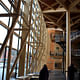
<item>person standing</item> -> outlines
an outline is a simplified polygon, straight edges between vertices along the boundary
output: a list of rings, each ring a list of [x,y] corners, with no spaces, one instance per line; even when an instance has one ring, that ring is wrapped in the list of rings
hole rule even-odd
[[[41,70],[40,72],[39,79],[40,80],[48,80],[49,74],[46,63]]]
[[[72,63],[68,68],[68,76],[69,80],[74,80],[75,72],[77,72],[77,70]]]

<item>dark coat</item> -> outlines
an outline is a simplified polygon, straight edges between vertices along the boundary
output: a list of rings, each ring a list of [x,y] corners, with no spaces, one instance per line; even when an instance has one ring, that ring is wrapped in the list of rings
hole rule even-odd
[[[40,72],[39,79],[40,80],[48,80],[49,75],[48,71],[47,66],[44,65],[44,66]]]
[[[69,80],[74,80],[75,72],[77,71],[75,67],[72,65],[69,67],[68,68],[68,74]]]

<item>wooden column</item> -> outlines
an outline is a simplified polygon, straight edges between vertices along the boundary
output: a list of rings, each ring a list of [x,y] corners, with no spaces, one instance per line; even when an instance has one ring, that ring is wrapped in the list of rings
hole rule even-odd
[[[68,67],[71,63],[71,42],[70,39],[71,41],[70,36],[70,30],[71,32],[70,27],[70,11],[67,11],[66,14],[66,70],[67,71],[68,71]],[[67,75],[68,77],[67,73],[68,74],[66,71],[66,76],[66,80],[67,80]]]
[[[19,76],[24,76],[25,65],[25,61],[26,49],[26,45],[25,45],[21,55],[19,61]],[[24,39],[26,35],[24,34],[28,34],[24,31],[22,31],[22,34],[21,45],[22,46]],[[25,44],[26,44],[26,43],[25,42]]]
[[[19,58],[19,75],[18,76],[24,76],[24,71],[25,71],[26,41],[25,41],[25,45],[23,50],[20,56],[20,58]],[[26,14],[26,15],[24,15],[24,19],[28,22],[28,14],[30,13],[28,12],[28,6],[26,4],[24,4],[24,14]],[[21,38],[21,48],[23,44],[23,42],[25,38],[27,33],[28,34],[26,30],[22,30],[22,38]],[[22,26],[22,29],[27,28],[28,26],[26,26],[25,22],[23,21],[23,26]],[[25,16],[27,16],[25,17]],[[26,38],[27,39],[27,38]]]
[[[30,4],[29,8],[30,6],[30,11],[29,24],[29,30],[28,43],[28,47],[27,51],[28,49],[27,53],[27,57],[26,70],[26,75],[28,73],[28,69],[29,57],[29,48],[30,44],[29,46],[30,42],[30,33],[31,25],[32,13],[32,8],[33,0],[31,0]]]
[[[10,80],[9,73],[10,67],[11,57],[11,53],[12,45],[13,37],[13,33],[10,38],[9,48],[8,59],[7,65],[6,76],[6,80]]]

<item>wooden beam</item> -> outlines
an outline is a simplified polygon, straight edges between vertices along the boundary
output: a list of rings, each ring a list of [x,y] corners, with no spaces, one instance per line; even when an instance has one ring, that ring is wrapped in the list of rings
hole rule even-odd
[[[69,0],[70,3],[72,3],[72,0]]]
[[[75,6],[80,2],[80,0],[74,0],[69,6],[69,10]]]
[[[13,13],[7,13],[9,14],[3,13],[5,14],[0,14],[0,17],[14,17],[19,16],[19,14]]]
[[[66,9],[67,9],[67,8],[63,1],[61,0],[55,0]]]
[[[53,7],[57,5],[59,3],[55,2],[57,3],[51,4],[51,7]],[[50,7],[46,7],[46,8],[43,9],[45,10],[50,9],[48,8]]]
[[[0,4],[8,13],[9,11],[8,7],[4,4],[2,0],[0,2]]]
[[[59,22],[63,17],[65,14],[66,13],[62,13],[62,14],[58,20],[57,21],[58,24]]]
[[[55,10],[51,9],[52,10],[44,10],[43,13],[50,13],[61,12],[66,12],[65,8],[59,8]]]
[[[24,17],[27,18],[25,13],[23,12],[22,11],[23,16],[20,17],[25,21],[25,23],[28,27],[28,24],[26,22],[27,22],[24,18]],[[5,8],[6,6],[6,11],[9,12],[10,12],[9,8],[1,1],[2,5],[3,3],[2,7],[4,5]],[[23,24],[20,23],[20,21],[18,21],[19,24],[24,27]],[[16,14],[18,13],[13,13]],[[12,12],[11,14],[13,14]],[[22,10],[20,12],[23,10],[19,9]],[[8,14],[9,14],[9,13],[8,12]]]
[[[9,30],[9,27],[1,21],[0,20],[0,25],[1,25],[5,28]],[[15,32],[13,33],[20,38],[21,38],[21,36]]]
[[[26,45],[26,38],[27,38],[29,31],[28,32],[28,33],[27,33],[22,45],[16,58],[13,65],[11,70],[9,74],[9,76],[11,76],[16,64],[18,59],[19,59],[20,56],[23,50],[25,45]]]
[[[21,31],[25,30],[26,31],[30,29],[25,28],[21,28],[23,29],[19,28],[14,28],[14,30],[15,30],[19,31],[17,30]]]
[[[47,14],[48,17],[55,20],[55,21],[59,19],[55,16],[51,15],[49,15]]]
[[[17,8],[15,6],[12,2],[11,0],[8,0],[13,8],[14,8],[14,9],[17,13]]]
[[[22,27],[26,27],[22,24],[21,23],[18,19],[18,24],[22,26]],[[28,27],[26,26],[27,29],[29,29],[29,25]]]
[[[78,16],[73,16],[71,19],[73,20],[77,18],[80,18],[80,15],[76,15]]]
[[[12,49],[17,51],[17,49],[13,48]],[[1,46],[3,43],[0,43]],[[9,46],[5,46],[8,47],[9,49]]]
[[[79,23],[80,19],[80,18],[78,19],[72,24],[71,23],[71,27],[76,24]]]
[[[31,25],[32,13],[32,8],[33,0],[31,0],[30,9],[30,14],[29,23],[29,27],[30,25],[29,29],[28,42],[28,46],[27,51],[28,51],[27,55],[27,59],[26,68],[26,75],[28,73],[28,69],[29,57],[29,49],[30,37],[30,29]]]
[[[3,51],[7,43],[7,42],[11,35],[15,26],[17,21],[18,21],[18,17],[16,17],[11,26],[8,32],[6,37],[0,50],[0,58],[1,56]],[[21,0],[19,0],[19,4],[18,2],[19,5],[17,10],[19,14],[19,12]]]
[[[9,48],[8,59],[6,72],[6,80],[10,80],[9,74],[10,70],[10,66],[11,58],[12,47],[13,35],[13,33],[10,38]]]
[[[80,9],[79,9],[75,7],[73,8],[72,9],[71,7],[70,12],[79,13],[80,13]]]
[[[54,9],[46,3],[40,0],[38,0],[39,2],[43,4],[49,8]]]
[[[25,36],[27,41],[26,33],[27,34],[26,32],[29,31],[28,36],[30,32],[30,28],[31,26],[28,25],[28,14],[29,16],[28,12],[27,14],[28,10],[29,7],[26,8],[26,5],[24,5],[24,12],[23,16],[25,17],[21,17],[23,18],[23,23],[24,27],[21,28],[23,29],[22,32],[21,45],[21,47],[23,47],[23,43]],[[26,50],[27,46],[26,48],[26,42],[24,48],[25,49],[23,49],[21,53],[23,54],[20,55],[19,62],[19,69],[18,74],[19,72],[18,76],[24,76],[25,66],[25,60],[26,54]],[[29,27],[28,29],[25,27]],[[26,30],[28,31],[23,31]],[[31,4],[32,6],[32,3]],[[25,14],[26,14],[27,15],[25,15]],[[30,22],[30,24],[31,24],[31,23]],[[29,57],[29,56],[28,55],[28,57]]]
[[[26,21],[25,17],[21,16],[21,17],[26,25],[28,27],[29,27],[28,22],[29,21]]]
[[[53,22],[53,24],[59,27],[62,27],[56,23],[50,18],[48,17],[44,14],[43,16],[47,18],[50,22]]]

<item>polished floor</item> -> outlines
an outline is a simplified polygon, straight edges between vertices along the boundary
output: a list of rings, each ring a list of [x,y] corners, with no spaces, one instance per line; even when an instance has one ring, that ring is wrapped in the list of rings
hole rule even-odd
[[[49,74],[49,80],[66,80],[65,75],[66,74],[62,74],[64,73],[60,70],[53,70],[55,71],[50,71]],[[73,80],[80,80],[78,78],[79,76],[77,72],[75,75],[75,79]]]
[[[65,80],[65,76],[62,71],[58,70],[53,70],[55,71],[50,71],[49,74],[49,80]]]

